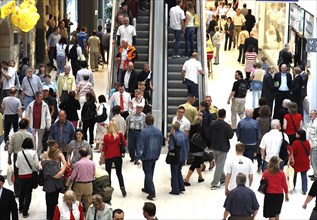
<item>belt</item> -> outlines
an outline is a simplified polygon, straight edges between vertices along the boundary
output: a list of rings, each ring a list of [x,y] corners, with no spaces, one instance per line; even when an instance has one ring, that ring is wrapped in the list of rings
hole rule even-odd
[[[128,128],[130,129],[128,130],[135,131],[141,131],[141,129]]]
[[[289,91],[282,91],[278,90],[278,92],[285,93],[289,93]]]
[[[75,182],[76,183],[83,183],[83,184],[87,183],[91,183],[92,181],[83,182],[79,181]]]

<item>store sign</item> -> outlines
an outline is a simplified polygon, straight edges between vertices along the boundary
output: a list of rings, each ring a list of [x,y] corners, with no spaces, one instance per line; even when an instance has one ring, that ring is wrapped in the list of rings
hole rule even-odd
[[[307,52],[317,52],[317,38],[307,38]]]

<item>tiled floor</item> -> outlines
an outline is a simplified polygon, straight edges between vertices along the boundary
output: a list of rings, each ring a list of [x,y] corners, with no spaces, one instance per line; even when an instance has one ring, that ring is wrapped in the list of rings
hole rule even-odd
[[[202,173],[206,182],[198,183],[196,172],[191,179],[191,187],[186,187],[186,191],[183,195],[175,196],[169,195],[170,187],[170,171],[169,167],[165,162],[166,155],[162,154],[156,165],[154,179],[157,197],[154,202],[157,207],[157,213],[158,219],[222,219],[224,209],[223,205],[225,198],[224,187],[214,191],[210,190],[210,183],[212,180],[214,171],[206,171]],[[114,169],[112,175],[113,186],[115,190],[113,194],[112,205],[113,208],[120,208],[124,210],[126,219],[144,219],[142,213],[142,207],[146,199],[146,195],[140,191],[143,186],[144,177],[142,169],[141,169],[129,162],[128,156],[124,159],[123,168],[123,172],[127,193],[126,199],[122,197]],[[209,80],[209,93],[212,97],[214,105],[227,110],[229,120],[230,116],[230,106],[226,104],[234,79],[234,72],[238,69],[243,70],[243,66],[237,63],[236,58],[238,55],[238,50],[226,51],[228,52],[221,51],[220,56],[220,65],[214,67],[214,76],[212,80]],[[313,201],[309,204],[307,210],[300,208],[306,197],[300,193],[301,180],[298,177],[297,190],[290,195],[290,202],[284,202],[280,219],[308,219],[315,202]],[[30,215],[29,219],[36,220],[44,220],[46,215],[45,194],[40,187],[34,191],[30,211]],[[255,173],[252,188],[256,193],[259,202],[261,206],[258,215],[256,219],[263,219],[262,210],[264,196],[260,194],[256,191],[259,184],[260,174]],[[103,86],[105,74],[104,70],[94,73],[96,85],[96,94],[105,93]],[[7,152],[3,152],[3,144],[0,153],[2,173],[6,173]],[[235,136],[231,141],[231,149],[228,155],[228,160],[234,153],[234,148],[236,141]],[[252,99],[251,93],[248,93],[246,106],[251,107]],[[99,158],[98,153],[94,153],[94,158],[97,164]],[[188,166],[183,167],[183,176],[188,172]],[[5,187],[12,189],[12,186],[8,186],[6,182]],[[97,165],[97,169],[105,169]],[[309,188],[312,182],[309,180]],[[62,199],[62,194],[59,198]]]

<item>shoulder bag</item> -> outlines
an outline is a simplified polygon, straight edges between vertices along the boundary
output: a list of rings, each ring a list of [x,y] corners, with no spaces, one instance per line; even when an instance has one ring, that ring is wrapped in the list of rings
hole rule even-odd
[[[174,144],[174,148],[173,150],[169,150],[166,157],[166,160],[165,160],[167,164],[176,165],[180,162],[180,147],[181,146],[177,145],[174,135],[171,135],[170,137],[172,140]]]
[[[34,96],[35,98],[35,94],[32,86],[30,82],[29,77],[27,77],[27,79],[31,89]]]
[[[28,163],[29,166],[32,171],[32,188],[35,189],[38,187],[39,183],[39,175],[37,171],[33,171],[32,167],[29,162],[23,150],[22,152],[25,158],[27,163]]]
[[[284,133],[285,132],[281,131],[282,135],[282,142],[280,147],[279,156],[282,160],[286,163],[288,159],[288,153],[287,151],[289,144],[285,139],[284,137]]]
[[[309,154],[306,148],[305,147],[305,146],[302,141],[299,141],[304,149],[306,156],[309,157]]]
[[[268,182],[266,177],[265,176],[261,179],[260,183],[260,187],[259,185],[258,192],[259,192],[263,194],[266,194],[266,191]]]
[[[289,114],[292,121],[293,126],[294,126],[295,131],[296,133],[298,129],[296,127],[293,119],[291,115],[292,114]]]

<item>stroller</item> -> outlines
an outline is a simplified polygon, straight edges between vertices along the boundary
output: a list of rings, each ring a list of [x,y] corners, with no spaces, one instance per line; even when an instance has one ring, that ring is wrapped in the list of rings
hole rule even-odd
[[[102,196],[103,197],[103,201],[111,205],[112,194],[114,190],[114,188],[110,186],[109,176],[107,172],[107,171],[101,169],[97,169],[96,172],[95,180],[93,182],[93,194],[98,194]]]

